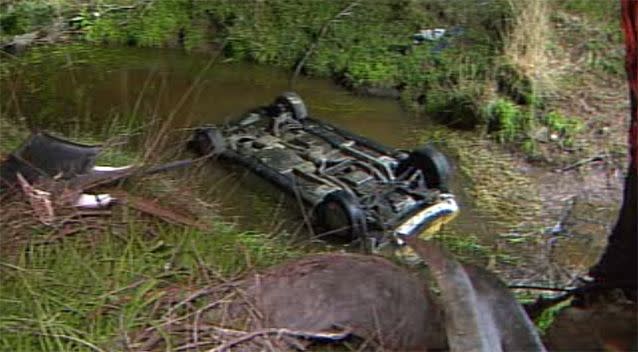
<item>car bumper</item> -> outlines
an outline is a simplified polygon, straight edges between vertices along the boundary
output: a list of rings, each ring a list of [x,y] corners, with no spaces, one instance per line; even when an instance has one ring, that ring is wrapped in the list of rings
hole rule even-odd
[[[395,236],[399,239],[407,237],[419,236],[418,237],[428,236],[438,231],[442,225],[452,221],[457,215],[459,211],[458,205],[452,195],[442,195],[441,200],[437,203],[418,212],[400,224],[394,231]]]

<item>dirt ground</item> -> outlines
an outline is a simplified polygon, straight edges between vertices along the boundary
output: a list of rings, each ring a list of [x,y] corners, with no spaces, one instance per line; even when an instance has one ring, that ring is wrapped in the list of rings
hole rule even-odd
[[[538,236],[533,250],[526,254],[523,267],[508,268],[517,272],[514,276],[527,278],[517,283],[543,283],[563,287],[575,284],[578,277],[586,275],[589,267],[596,263],[607,243],[607,237],[614,225],[622,199],[622,193],[628,160],[627,156],[628,102],[626,85],[620,77],[612,79],[588,73],[582,76],[581,84],[561,93],[562,97],[552,102],[557,110],[568,116],[576,116],[583,122],[585,129],[575,141],[573,146],[568,148],[552,142],[539,143],[543,161],[530,161],[522,156],[514,162],[514,168],[532,181],[540,207],[535,220],[521,225],[518,229],[527,229]],[[520,270],[529,272],[524,275]]]

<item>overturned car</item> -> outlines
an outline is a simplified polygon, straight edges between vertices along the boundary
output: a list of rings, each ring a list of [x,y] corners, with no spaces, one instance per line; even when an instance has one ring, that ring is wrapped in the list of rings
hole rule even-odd
[[[270,105],[258,108],[223,126],[210,126],[197,129],[189,143],[189,148],[199,154],[216,156],[221,160],[239,164],[271,182],[303,203],[310,216],[316,236],[337,238],[372,250],[383,244],[390,243],[403,237],[434,231],[442,224],[450,221],[458,213],[458,206],[447,188],[451,170],[447,158],[430,145],[407,152],[387,147],[320,120],[310,117],[303,101],[295,92],[285,92]]]

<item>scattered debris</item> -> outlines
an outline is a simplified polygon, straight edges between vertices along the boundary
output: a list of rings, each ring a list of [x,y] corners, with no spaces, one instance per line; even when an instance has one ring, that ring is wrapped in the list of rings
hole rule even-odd
[[[88,194],[83,192],[139,174],[147,175],[190,165],[201,159],[207,159],[206,155],[197,159],[178,160],[144,169],[140,166],[132,165],[118,167],[94,165],[101,148],[99,145],[85,145],[65,140],[43,132],[39,132],[31,135],[27,141],[16,151],[10,154],[0,165],[0,187],[11,190],[19,186],[26,196],[37,218],[45,225],[53,225],[55,218],[55,208],[75,207],[82,209],[94,209],[105,208],[119,201],[124,201],[130,206],[138,210],[162,219],[170,223],[192,226],[199,229],[206,229],[203,225],[189,216],[162,207],[155,202],[119,192],[120,197],[115,197],[109,194]]]
[[[603,161],[606,159],[606,155],[602,154],[594,156],[583,159],[582,159],[572,164],[562,168],[554,170],[557,172],[565,172],[580,168],[581,167],[590,163],[598,162]]]
[[[48,225],[52,224],[55,216],[51,200],[51,193],[37,189],[30,185],[28,181],[18,172],[16,176],[23,192],[26,196],[35,214],[42,224]]]
[[[68,141],[43,132],[31,134],[19,149],[6,156],[0,164],[0,199],[2,210],[0,214],[0,251],[3,258],[18,257],[26,244],[41,245],[53,244],[78,234],[89,235],[82,239],[92,243],[104,233],[118,233],[120,228],[126,226],[127,218],[118,221],[113,215],[118,209],[105,209],[115,204],[121,204],[168,223],[191,227],[206,231],[208,227],[194,216],[181,210],[175,210],[162,205],[157,201],[131,195],[120,190],[106,187],[114,182],[136,175],[148,175],[189,165],[207,157],[175,161],[146,168],[133,165],[119,167],[95,165],[95,161],[101,150],[100,146],[84,145]],[[99,188],[111,192],[93,194],[85,193]]]
[[[169,223],[188,226],[202,230],[206,230],[209,228],[206,225],[196,219],[191,214],[186,214],[174,209],[170,209],[161,205],[157,202],[149,199],[131,195],[123,191],[114,191],[113,194],[117,195],[118,201],[128,206],[141,212],[161,219]]]
[[[416,33],[412,37],[414,44],[420,44],[426,41],[435,41],[440,39],[446,34],[446,29],[442,28],[436,28],[432,29],[423,29]]]

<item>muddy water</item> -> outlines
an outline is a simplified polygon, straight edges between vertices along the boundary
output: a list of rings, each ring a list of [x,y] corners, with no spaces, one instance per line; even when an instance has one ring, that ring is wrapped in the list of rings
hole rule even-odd
[[[3,113],[7,116],[24,116],[31,127],[49,129],[71,136],[92,132],[104,138],[122,130],[120,125],[142,125],[141,129],[133,131],[144,132],[145,123],[173,118],[169,132],[205,124],[219,124],[257,106],[271,103],[276,96],[289,89],[289,72],[251,64],[215,62],[207,69],[214,55],[187,55],[175,50],[128,48],[105,49],[79,47],[57,54],[52,60],[45,49],[23,59],[33,61],[33,65],[11,75],[1,83]],[[395,100],[356,96],[328,80],[300,77],[295,81],[294,90],[304,98],[310,114],[388,145],[408,149],[418,144],[418,131],[427,127],[427,120],[406,113]],[[238,221],[244,228],[260,231],[273,231],[281,225],[277,219],[290,217],[299,220],[298,212],[288,210],[297,204],[281,205],[280,196],[259,179],[240,170],[223,170],[217,165],[209,168],[200,180],[200,189],[210,189],[209,201],[221,201],[220,208],[227,220]]]
[[[67,57],[47,63],[46,52],[36,62],[32,71],[17,72],[2,83],[3,112],[7,115],[21,115],[42,126],[67,132],[74,122],[84,123],[86,127],[98,130],[111,123],[115,117],[135,115],[142,119],[151,117],[164,118],[174,113],[175,128],[207,123],[220,123],[258,105],[270,103],[278,94],[289,89],[289,73],[274,68],[238,63],[215,63],[208,70],[204,69],[211,59],[210,55],[187,55],[174,50],[129,48],[123,49],[107,49],[91,48],[91,54],[75,49]],[[392,146],[411,145],[408,135],[421,121],[407,115],[394,100],[355,97],[329,80],[301,78],[296,81],[294,88],[304,99],[312,114]]]
[[[205,71],[211,55],[187,55],[178,51],[157,49],[76,47],[72,49],[58,48],[35,51],[21,60],[27,60],[22,69],[9,72],[0,82],[0,108],[3,116],[12,119],[23,117],[31,127],[53,130],[70,137],[93,132],[98,140],[121,132],[153,135],[158,121],[172,120],[167,135],[198,125],[221,123],[259,105],[270,103],[278,94],[289,89],[289,72],[248,64],[217,62]],[[270,233],[283,231],[294,233],[290,237],[310,242],[310,236],[294,200],[286,199],[270,186],[257,177],[241,170],[211,164],[199,171],[194,183],[190,177],[188,186],[198,190],[204,199],[218,205],[223,220],[236,223],[244,230]],[[312,115],[391,146],[408,149],[416,147],[424,130],[431,126],[426,117],[410,115],[394,100],[355,96],[329,80],[300,77],[293,88],[304,98]],[[481,211],[472,207],[472,201],[466,194],[467,180],[457,176],[452,189],[461,202],[461,214],[450,227],[456,234],[473,234],[489,250],[515,256],[527,250],[527,258],[538,257],[534,245],[503,248],[511,245],[498,239],[498,234],[508,231],[503,227],[494,225]],[[558,255],[577,262],[582,270],[597,258],[597,253],[582,254],[593,247],[582,248]],[[528,276],[529,271],[509,267],[513,277]],[[547,240],[540,235],[536,242]],[[553,225],[553,220],[547,220],[547,226]]]

